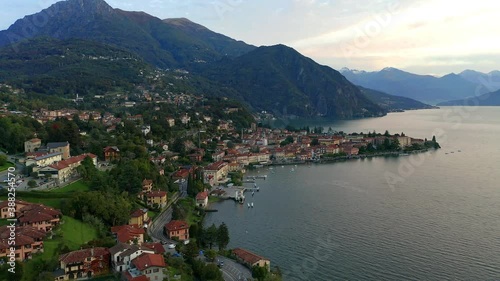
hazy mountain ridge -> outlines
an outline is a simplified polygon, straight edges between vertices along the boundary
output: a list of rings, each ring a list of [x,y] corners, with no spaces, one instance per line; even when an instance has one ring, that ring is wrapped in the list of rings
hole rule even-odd
[[[494,92],[481,95],[476,97],[472,97],[464,99],[456,100],[440,103],[439,102],[438,106],[500,106],[500,90]]]
[[[355,84],[394,95],[411,98],[422,102],[434,104],[441,102],[468,97],[488,92],[485,88],[480,86],[478,83],[474,83],[457,74],[449,74],[442,77],[437,77],[429,75],[417,75],[394,68],[385,68],[380,71],[370,72],[354,70],[343,68],[341,71],[344,76]]]

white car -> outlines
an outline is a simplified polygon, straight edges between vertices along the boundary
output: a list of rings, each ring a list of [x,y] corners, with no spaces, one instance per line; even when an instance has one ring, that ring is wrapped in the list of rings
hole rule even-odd
[[[173,244],[169,244],[168,247],[170,249],[175,249],[176,245],[177,244],[171,243]]]
[[[184,241],[184,245],[186,245],[190,243],[190,240],[189,239]]]

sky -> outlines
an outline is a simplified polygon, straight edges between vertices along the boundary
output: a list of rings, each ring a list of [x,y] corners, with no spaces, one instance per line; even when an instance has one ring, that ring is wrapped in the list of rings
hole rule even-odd
[[[407,71],[420,74],[442,75],[453,72],[458,73],[466,69],[472,69],[484,72],[500,69],[496,62],[500,61],[500,26],[498,22],[500,7],[500,1],[490,0],[461,1],[439,0],[257,0],[106,0],[112,7],[132,11],[143,11],[162,19],[166,18],[185,17],[212,30],[257,46],[266,45],[285,44],[320,63],[338,69],[345,67],[358,70],[375,71],[387,67],[394,67]],[[48,7],[58,0],[3,0],[0,12],[0,30],[6,29],[18,19]]]

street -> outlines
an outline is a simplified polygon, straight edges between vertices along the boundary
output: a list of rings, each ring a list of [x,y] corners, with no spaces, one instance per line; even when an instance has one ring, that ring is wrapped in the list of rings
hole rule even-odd
[[[238,263],[233,260],[226,258],[227,257],[218,256],[217,259],[224,262],[224,264],[221,269],[223,273],[223,277],[225,281],[233,281],[248,280],[252,280],[252,275],[250,270],[246,267]]]

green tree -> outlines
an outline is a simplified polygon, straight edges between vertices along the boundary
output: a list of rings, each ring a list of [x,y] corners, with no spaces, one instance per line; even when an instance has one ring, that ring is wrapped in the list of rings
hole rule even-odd
[[[214,250],[206,250],[204,254],[208,261],[209,261],[213,262],[217,256],[217,252]]]
[[[214,264],[206,264],[202,271],[202,280],[211,281],[221,281],[225,280],[223,278],[222,271]]]
[[[6,165],[8,161],[7,161],[8,159],[6,155],[2,154],[1,156],[0,154],[0,166],[2,166]]]
[[[227,225],[224,222],[218,227],[217,232],[217,244],[219,248],[219,250],[222,250],[226,248],[229,243],[230,239],[229,232]]]
[[[384,134],[385,137],[390,137],[390,134],[388,130],[386,130]]]
[[[252,269],[252,277],[255,278],[260,281],[264,281],[268,274],[269,273],[267,267],[253,266]]]
[[[184,249],[183,253],[186,258],[188,262],[190,262],[199,255],[199,249],[196,243],[188,243],[184,248]]]
[[[214,223],[212,225],[203,231],[203,240],[205,244],[209,246],[210,250],[211,248],[212,250],[213,244],[217,243],[218,234],[218,230]]]
[[[311,142],[311,146],[316,146],[320,145],[318,138],[313,138]]]
[[[28,187],[30,188],[34,188],[38,185],[37,184],[35,180],[29,180],[28,183]]]

